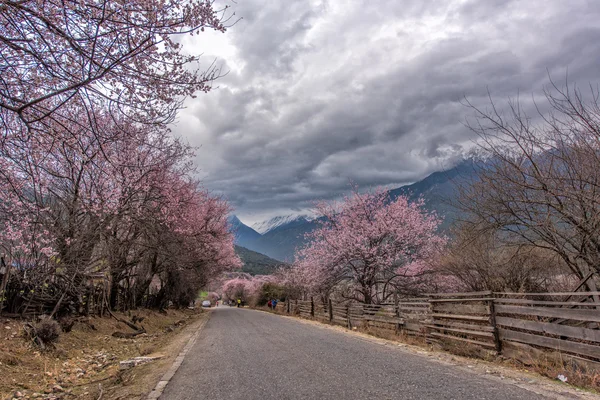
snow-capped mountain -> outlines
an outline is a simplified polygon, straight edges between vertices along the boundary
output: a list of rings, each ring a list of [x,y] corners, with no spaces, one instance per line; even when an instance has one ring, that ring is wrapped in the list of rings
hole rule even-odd
[[[305,235],[318,227],[319,220],[308,215],[292,214],[272,218],[266,221],[253,224],[251,228],[245,225],[233,215],[230,222],[236,234],[236,244],[256,252],[261,253],[279,261],[293,262],[295,250],[304,246],[307,240]],[[470,180],[474,175],[475,171],[472,161],[467,160],[450,169],[434,173],[420,181],[413,184],[390,190],[389,195],[393,199],[400,195],[407,195],[412,200],[422,197],[425,201],[425,207],[429,210],[437,212],[439,216],[444,217],[444,221],[441,227],[443,231],[448,229],[454,221],[460,217],[460,211],[452,207],[452,201],[457,198],[458,192],[455,186],[457,180],[464,179]]]
[[[257,232],[240,221],[236,215],[232,215],[228,218],[231,229],[235,236],[235,243],[241,246],[246,247],[250,246],[256,240],[262,236]]]
[[[307,215],[299,215],[289,214],[291,215],[277,216],[265,221],[261,221],[253,224],[251,226],[254,230],[262,235],[275,229],[283,225],[287,225],[293,223],[303,223],[311,221],[313,218]]]

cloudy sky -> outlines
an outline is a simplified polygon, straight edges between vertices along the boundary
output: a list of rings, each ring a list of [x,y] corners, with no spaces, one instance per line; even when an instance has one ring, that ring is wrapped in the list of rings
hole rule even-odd
[[[197,161],[206,187],[229,198],[243,222],[251,223],[271,216],[306,210],[314,199],[333,198],[346,191],[350,180],[364,187],[383,185],[394,187],[420,180],[430,173],[453,165],[471,145],[472,136],[462,123],[471,112],[459,103],[465,96],[476,105],[485,105],[488,89],[499,102],[519,93],[526,99],[539,96],[550,75],[563,83],[568,69],[569,82],[584,86],[600,81],[600,0],[463,0],[459,1],[437,0],[237,0],[229,4],[241,20],[225,34],[208,33],[189,39],[184,45],[195,52],[203,52],[206,64],[214,59],[229,74],[218,81],[216,90],[189,101],[173,131],[199,147]]]

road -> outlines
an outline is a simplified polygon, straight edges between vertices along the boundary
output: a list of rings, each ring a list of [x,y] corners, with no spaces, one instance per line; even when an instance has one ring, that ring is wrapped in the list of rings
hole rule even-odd
[[[401,349],[372,342],[353,334],[324,328],[317,325],[254,310],[220,307],[213,311],[209,321],[177,372],[164,391],[161,400],[217,399],[424,399],[475,399],[479,400],[522,399],[543,399],[544,397],[510,384],[437,362]]]

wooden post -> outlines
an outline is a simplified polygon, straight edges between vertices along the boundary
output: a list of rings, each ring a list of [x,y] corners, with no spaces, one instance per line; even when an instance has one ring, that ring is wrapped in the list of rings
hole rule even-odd
[[[394,309],[395,315],[398,320],[395,325],[395,334],[399,334],[400,332],[400,323],[399,321],[400,317],[400,313],[399,300],[397,296],[395,298],[395,302]]]
[[[434,303],[431,302],[432,298],[430,294],[427,301],[428,305],[428,314],[431,316],[432,324],[435,325],[435,318],[433,317],[434,311],[435,313],[434,307]],[[433,329],[425,326],[424,330],[425,336],[428,343],[431,343],[429,339],[435,339],[429,334],[432,333]]]
[[[496,314],[494,304],[494,299],[488,300],[489,316],[489,320],[490,324],[493,329],[493,334],[495,347],[498,355],[502,350],[501,341],[499,337],[499,334],[496,322]]]
[[[311,317],[314,317],[314,300],[312,296],[311,297]]]
[[[331,323],[333,319],[333,315],[332,302],[330,298],[328,300],[329,316],[329,320]]]
[[[350,303],[348,303],[346,307],[346,311],[347,321],[348,329],[352,329],[352,326],[350,312]]]

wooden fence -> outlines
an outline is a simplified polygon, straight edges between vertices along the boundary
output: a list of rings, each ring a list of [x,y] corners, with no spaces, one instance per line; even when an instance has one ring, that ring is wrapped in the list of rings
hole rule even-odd
[[[430,343],[470,346],[523,359],[523,353],[536,354],[542,351],[560,354],[561,360],[565,357],[570,360],[582,361],[585,365],[600,369],[600,304],[598,300],[600,292],[546,293],[498,293],[486,292],[431,294],[426,297],[401,299],[392,304],[364,304],[353,302],[337,302],[314,298],[307,300],[291,300],[277,304],[276,312],[292,315],[347,327],[368,327],[424,337]]]

